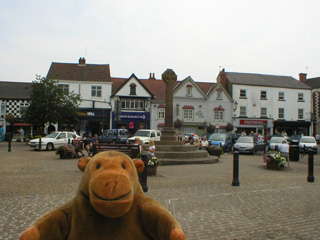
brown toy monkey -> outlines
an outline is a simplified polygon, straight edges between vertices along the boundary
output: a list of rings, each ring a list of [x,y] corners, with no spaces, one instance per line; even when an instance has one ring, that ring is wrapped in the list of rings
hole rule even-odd
[[[47,213],[39,219],[22,234],[19,240],[109,240],[131,240],[157,239],[184,240],[187,239],[179,224],[174,217],[163,205],[144,194],[138,179],[137,169],[143,170],[143,165],[141,168],[141,160],[132,161],[130,157],[122,153],[114,151],[100,152],[92,158],[85,157],[80,159],[78,164],[79,168],[84,170],[78,192],[75,198],[62,206]]]

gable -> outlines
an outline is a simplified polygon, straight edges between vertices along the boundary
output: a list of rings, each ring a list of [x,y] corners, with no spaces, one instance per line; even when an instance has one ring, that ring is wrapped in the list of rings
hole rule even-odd
[[[114,94],[118,96],[135,97],[153,97],[151,93],[146,88],[135,76],[136,75],[132,75],[127,81],[123,83],[120,87]],[[134,86],[136,90],[135,93],[137,94],[133,95],[130,95],[130,90],[131,86]]]
[[[178,97],[195,98],[207,98],[206,94],[204,93],[194,81],[190,76],[182,81],[173,89],[173,93],[174,97]]]

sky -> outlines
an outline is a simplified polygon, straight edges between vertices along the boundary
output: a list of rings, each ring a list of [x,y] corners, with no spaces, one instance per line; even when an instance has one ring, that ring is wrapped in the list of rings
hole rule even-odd
[[[77,63],[80,57],[85,57],[87,64],[110,64],[111,76],[127,78],[133,73],[140,79],[147,79],[150,73],[155,73],[155,78],[160,79],[163,72],[168,68],[173,69],[178,76],[178,80],[183,80],[190,75],[195,82],[215,82],[219,71],[224,68],[228,72],[239,72],[291,76],[298,79],[300,73],[308,73],[307,78],[320,77],[320,46],[319,42],[320,0],[145,0],[17,0],[0,0],[0,81],[31,82],[36,79],[36,75],[46,76],[52,62]]]

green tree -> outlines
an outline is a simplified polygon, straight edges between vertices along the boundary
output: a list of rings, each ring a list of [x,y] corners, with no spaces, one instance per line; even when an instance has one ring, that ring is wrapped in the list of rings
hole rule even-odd
[[[67,124],[74,123],[75,119],[77,118],[80,101],[80,96],[73,92],[69,93],[65,93],[62,88],[58,85],[58,81],[48,78],[42,77],[42,79],[40,75],[37,75],[35,80],[32,85],[31,90],[31,101],[30,106],[26,110],[24,114],[26,121],[33,124],[37,127],[41,127],[43,128],[46,123],[53,124],[57,123],[62,124]]]

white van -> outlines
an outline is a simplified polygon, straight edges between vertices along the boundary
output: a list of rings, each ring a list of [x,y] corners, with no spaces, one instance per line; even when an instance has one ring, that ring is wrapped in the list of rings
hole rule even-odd
[[[134,136],[130,138],[128,138],[127,143],[131,143],[130,144],[134,143],[135,139],[136,138],[140,138],[141,142],[141,144],[148,144],[149,140],[158,141],[160,141],[161,133],[159,130],[143,129],[139,130],[138,130]]]

